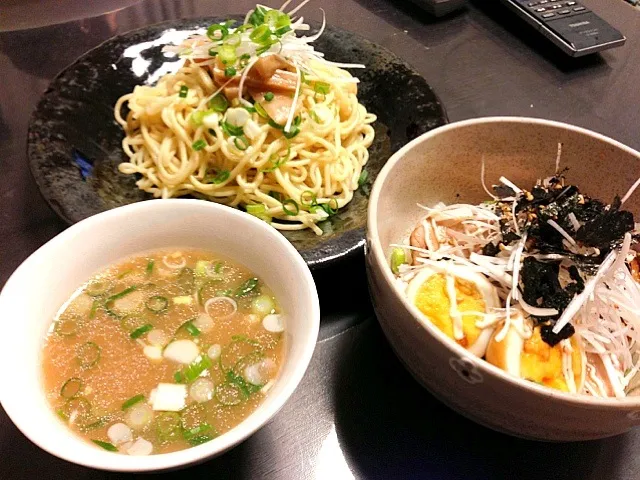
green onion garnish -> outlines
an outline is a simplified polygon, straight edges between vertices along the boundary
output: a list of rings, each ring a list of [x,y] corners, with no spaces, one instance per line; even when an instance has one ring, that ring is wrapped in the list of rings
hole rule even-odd
[[[77,360],[82,368],[90,368],[96,365],[100,359],[101,353],[101,348],[95,343],[90,341],[83,344],[79,346],[76,350]]]
[[[193,112],[190,117],[190,121],[196,126],[201,126],[203,123],[204,118],[207,114],[209,112],[207,112],[199,110]]]
[[[168,306],[168,299],[163,296],[156,295],[151,297],[147,300],[145,304],[146,308],[152,312],[157,314],[162,313],[167,310]]]
[[[301,196],[300,197],[300,203],[304,206],[313,206],[316,202],[317,197],[315,193],[309,190],[302,192]]]
[[[265,101],[269,102],[273,100],[274,98],[274,94],[271,92],[266,92],[264,95],[264,97]]]
[[[99,304],[98,300],[94,300],[92,304],[91,311],[90,309],[89,315],[89,319],[91,319],[95,318]]]
[[[319,117],[315,111],[313,110],[311,110],[309,114],[313,121],[319,124],[322,123]]]
[[[228,101],[226,97],[221,93],[219,93],[210,99],[208,104],[210,108],[216,112],[222,113],[226,111],[228,107]]]
[[[100,296],[107,292],[112,283],[107,279],[100,279],[89,282],[85,288],[85,292],[90,296],[95,297]]]
[[[212,57],[213,57],[217,56],[218,52],[213,48],[211,48],[208,50],[208,54]]]
[[[237,58],[236,55],[236,48],[230,45],[224,45],[220,47],[218,53],[218,57],[222,62],[224,65],[236,63],[235,62]]]
[[[267,11],[265,8],[258,5],[252,12],[248,20],[249,23],[255,27],[261,25],[264,21],[265,14]]]
[[[108,451],[115,452],[119,451],[118,450],[114,445],[108,442],[92,439],[91,441],[97,445]]]
[[[272,190],[267,194],[270,196],[275,199],[281,203],[284,198],[282,194],[282,193],[279,192],[274,190]]]
[[[230,382],[226,382],[216,386],[215,397],[219,403],[226,406],[230,406],[237,405],[243,401],[244,397],[242,390],[236,385]]]
[[[223,171],[219,171],[212,180],[213,184],[219,184],[223,183],[228,180],[230,176],[230,172],[227,170],[221,170]]]
[[[299,207],[296,201],[292,199],[287,199],[282,202],[282,208],[285,214],[289,216],[294,216],[298,214],[299,212]]]
[[[263,204],[247,204],[245,208],[247,213],[254,215],[264,213],[266,212],[266,206]]]
[[[194,325],[192,320],[189,320],[180,325],[176,331],[176,335],[183,329],[187,331],[191,336],[199,336],[202,332]]]
[[[241,285],[237,289],[234,294],[235,297],[243,297],[255,290],[259,282],[257,278],[250,278]]]
[[[210,39],[214,41],[223,40],[228,34],[228,29],[225,25],[221,24],[214,24],[209,26],[207,30],[207,35]]]
[[[268,26],[263,24],[254,29],[249,35],[249,38],[255,43],[259,44],[263,44],[270,39],[271,34],[271,30]]]
[[[236,69],[233,67],[226,67],[224,71],[226,77],[232,77],[236,75]]]
[[[120,408],[124,411],[136,404],[140,402],[145,400],[145,396],[142,394],[138,394],[125,401]]]
[[[365,184],[368,178],[368,171],[363,169],[358,179],[358,187],[360,187]]]
[[[331,198],[326,204],[324,204],[325,211],[330,215],[336,214],[339,208],[338,202],[335,198]],[[334,206],[332,206],[332,201],[333,203]]]
[[[285,138],[289,139],[293,138],[299,134],[301,132],[300,131],[299,127],[293,125],[289,131],[289,132],[284,131],[283,134],[285,137]]]
[[[257,101],[254,105],[254,107],[259,116],[266,119],[270,119],[270,118],[263,106],[259,103]]]
[[[235,33],[228,35],[225,39],[224,43],[227,45],[232,45],[230,46],[236,47],[240,45],[241,41],[241,37],[238,33]]]
[[[244,132],[243,131],[243,127],[241,127],[235,126],[225,121],[220,125],[225,133],[230,136],[242,136]]]
[[[62,386],[60,392],[60,396],[66,399],[71,399],[77,397],[81,393],[84,386],[82,380],[76,377],[72,377],[67,380]]]
[[[188,93],[188,87],[184,86],[184,85],[180,87],[179,93],[179,97],[182,98],[186,98]]]
[[[154,328],[152,324],[146,324],[136,329],[130,333],[130,338],[132,339],[136,339],[142,336]]]
[[[191,383],[196,379],[206,370],[212,366],[211,359],[206,355],[201,355],[196,360],[181,371],[175,373],[174,378],[177,383]]]
[[[156,419],[156,430],[160,438],[164,441],[171,440],[177,438],[181,430],[181,419],[179,414],[175,412],[163,412]]]
[[[137,286],[133,286],[129,287],[122,291],[113,295],[108,298],[106,303],[109,303],[124,297],[125,296],[131,293],[137,289]]]
[[[243,151],[247,150],[249,146],[249,142],[247,138],[243,135],[239,136],[234,139],[234,144],[238,150]]]
[[[330,89],[330,85],[329,83],[320,81],[316,81],[314,84],[314,91],[317,93],[325,95],[329,93]]]
[[[54,330],[58,335],[66,337],[75,335],[80,325],[80,319],[75,316],[65,316],[64,318],[60,318],[55,324]]]
[[[194,151],[199,151],[206,147],[207,144],[206,143],[203,139],[196,140],[198,141],[193,142],[192,147]]]
[[[151,275],[153,272],[155,261],[154,259],[150,259],[147,264],[146,269],[146,273],[147,275]]]
[[[404,249],[397,247],[392,250],[390,263],[391,269],[394,274],[398,273],[400,265],[406,263],[406,255]]]

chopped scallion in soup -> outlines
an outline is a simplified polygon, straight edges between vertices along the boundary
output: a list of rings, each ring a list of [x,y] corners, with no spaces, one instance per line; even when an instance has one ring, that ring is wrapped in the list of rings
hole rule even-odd
[[[176,451],[207,442],[235,427],[258,407],[274,380],[282,363],[284,319],[277,302],[269,288],[245,267],[208,252],[183,249],[153,252],[128,259],[99,273],[87,281],[61,309],[52,324],[44,346],[43,377],[48,398],[55,412],[70,428],[100,448],[129,455],[145,455]]]

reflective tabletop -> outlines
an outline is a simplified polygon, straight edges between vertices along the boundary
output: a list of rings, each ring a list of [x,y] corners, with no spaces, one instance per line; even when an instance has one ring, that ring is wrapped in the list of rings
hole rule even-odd
[[[223,456],[178,473],[186,478],[237,479],[553,479],[639,479],[640,473],[640,429],[606,440],[564,444],[538,443],[505,436],[472,423],[435,400],[410,377],[393,354],[378,325],[369,300],[362,255],[331,269],[315,272],[322,306],[322,325],[318,344],[306,377],[283,410],[257,434]],[[494,0],[473,0],[464,11],[436,20],[405,1],[379,0],[314,0],[302,11],[306,17],[320,21],[323,7],[329,23],[356,32],[389,49],[413,65],[426,78],[443,101],[451,121],[487,115],[515,115],[539,117],[568,122],[603,133],[640,150],[640,88],[640,12],[621,0],[583,0],[628,37],[626,46],[587,58],[570,59],[557,51]],[[97,3],[78,0],[4,0],[0,10],[0,286],[28,255],[67,226],[46,206],[29,172],[26,159],[26,130],[30,113],[55,74],[80,55],[114,35],[165,20],[246,12],[252,5],[251,1],[159,0],[106,0]],[[128,475],[94,471],[58,460],[29,443],[0,408],[0,479],[124,478]],[[0,382],[0,389],[19,388],[20,365]]]

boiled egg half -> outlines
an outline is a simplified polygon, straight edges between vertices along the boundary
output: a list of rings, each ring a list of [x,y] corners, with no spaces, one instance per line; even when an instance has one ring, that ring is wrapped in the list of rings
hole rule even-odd
[[[585,372],[581,347],[575,335],[569,340],[565,340],[552,347],[542,340],[539,326],[534,327],[527,339],[524,334],[524,322],[531,322],[518,313],[512,317],[510,326],[505,336],[499,340],[496,340],[501,328],[496,329],[496,334],[491,337],[486,353],[486,360],[515,376],[529,380],[554,389],[573,393],[580,392],[584,384]]]
[[[443,261],[436,268],[426,264],[409,283],[406,292],[408,300],[432,323],[441,331],[472,353],[480,357],[484,356],[489,341],[493,332],[493,327],[479,328],[476,324],[484,319],[480,314],[488,313],[490,309],[500,306],[496,288],[482,275],[460,265]]]

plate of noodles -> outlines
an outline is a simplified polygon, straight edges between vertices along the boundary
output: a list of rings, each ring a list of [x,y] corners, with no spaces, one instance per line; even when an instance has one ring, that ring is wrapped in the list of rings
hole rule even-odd
[[[279,10],[258,5],[244,16],[173,21],[146,27],[112,38],[81,57],[53,80],[30,120],[28,146],[30,168],[47,202],[69,224],[116,206],[156,198],[197,198],[238,208],[271,224],[289,238],[312,268],[328,264],[363,248],[369,188],[387,159],[406,142],[447,121],[443,107],[426,81],[410,66],[389,51],[354,34],[322,23],[306,22],[299,8],[285,5]]]

